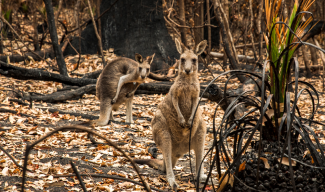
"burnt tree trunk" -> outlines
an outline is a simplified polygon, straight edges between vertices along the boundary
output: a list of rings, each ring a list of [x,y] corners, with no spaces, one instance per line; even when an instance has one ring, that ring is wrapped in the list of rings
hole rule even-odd
[[[179,58],[174,41],[172,39],[167,30],[163,16],[162,4],[161,0],[154,1],[150,0],[134,0],[130,1],[124,0],[119,0],[114,4],[110,10],[101,17],[101,26],[103,49],[106,50],[110,48],[114,48],[114,52],[119,56],[125,56],[133,59],[135,54],[138,53],[144,56],[155,54],[154,62],[151,67],[151,71],[166,69],[171,65],[175,63],[173,59]],[[90,24],[82,31],[81,46],[81,54],[95,54],[97,51],[97,41],[92,24]],[[100,9],[101,13],[110,8],[115,1],[116,0],[107,0],[102,1]],[[64,55],[77,54],[69,44],[65,50]],[[78,38],[76,36],[71,42],[74,47],[79,50]]]
[[[66,65],[66,64],[63,57],[61,49],[58,43],[58,37],[55,22],[54,17],[54,13],[53,8],[52,1],[48,0],[43,0],[46,8],[47,13],[47,17],[49,28],[51,40],[52,40],[53,48],[57,61],[57,62],[59,69],[60,74],[63,75],[68,76]]]

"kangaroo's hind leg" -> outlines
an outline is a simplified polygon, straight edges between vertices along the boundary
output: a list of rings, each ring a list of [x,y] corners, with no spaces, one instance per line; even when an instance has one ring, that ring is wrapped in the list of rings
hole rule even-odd
[[[132,108],[133,100],[133,96],[132,96],[126,100],[126,122],[129,123],[133,123]]]
[[[96,125],[101,126],[107,125],[107,124],[112,116],[112,108],[111,99],[106,98],[106,99],[101,100],[100,103],[100,115],[99,119],[95,121],[96,123]]]
[[[163,167],[166,171],[166,177],[169,184],[175,190],[178,186],[175,180],[175,176],[173,172],[173,163],[176,163],[175,159],[173,159],[172,148],[172,139],[170,134],[167,128],[167,123],[165,118],[162,114],[160,110],[158,109],[152,122],[153,137],[156,144],[158,148],[162,151],[164,162],[164,167]]]
[[[193,139],[193,143],[192,145],[195,152],[196,169],[197,175],[201,175],[199,177],[199,181],[205,181],[207,177],[204,173],[204,168],[203,170],[204,165],[202,161],[203,159],[204,153],[204,147],[206,132],[206,126],[204,122],[201,119],[196,133]],[[202,162],[202,165],[201,163]]]

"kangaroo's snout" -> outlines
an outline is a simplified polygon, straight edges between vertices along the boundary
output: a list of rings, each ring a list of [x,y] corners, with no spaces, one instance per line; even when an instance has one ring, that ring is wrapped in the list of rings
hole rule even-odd
[[[190,74],[191,70],[189,69],[187,69],[185,70],[186,74]]]

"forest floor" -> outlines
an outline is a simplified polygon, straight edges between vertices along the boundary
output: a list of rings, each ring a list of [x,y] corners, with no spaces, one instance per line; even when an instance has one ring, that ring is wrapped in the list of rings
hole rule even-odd
[[[87,137],[87,133],[67,131],[57,133],[35,146],[29,157],[28,168],[34,172],[27,172],[27,180],[26,185],[29,191],[82,191],[77,177],[53,177],[57,175],[65,175],[74,173],[69,162],[73,160],[80,173],[90,175],[82,177],[89,191],[126,191],[143,190],[141,186],[125,181],[121,181],[92,176],[89,174],[110,175],[116,175],[138,181],[139,179],[131,165],[125,158],[112,147],[100,144],[93,144]],[[28,80],[18,80],[0,75],[0,145],[22,165],[27,143],[31,144],[43,136],[59,127],[78,124],[89,121],[88,117],[99,116],[99,102],[95,95],[86,94],[81,98],[60,103],[49,103],[32,101],[32,105],[27,101],[17,100],[16,93],[26,93],[31,92],[41,94],[50,94],[65,87],[60,83],[48,81]],[[165,95],[147,95],[141,94],[134,97],[133,116],[135,122],[131,124],[125,124],[125,106],[123,105],[118,111],[114,112],[115,121],[105,126],[91,128],[115,143],[133,158],[153,158],[147,149],[155,146],[152,136],[150,123],[155,113],[157,105],[164,99]],[[17,191],[21,188],[22,172],[4,152],[0,150],[0,191]],[[186,191],[194,191],[194,183],[191,176],[190,159],[194,166],[194,153],[180,158],[174,170],[176,178],[181,190]],[[75,70],[74,73],[85,74],[102,68],[101,60],[98,55],[82,55],[80,67],[76,70],[78,56],[69,56],[65,58],[69,72]],[[200,103],[208,130],[205,145],[206,152],[212,144],[213,140],[212,130],[213,116],[217,104],[206,99],[202,99]],[[147,166],[140,166],[141,173],[150,185],[163,190],[169,189],[165,174]],[[299,78],[312,84],[320,93],[320,110],[314,115],[315,120],[325,122],[325,100],[322,85],[322,80],[317,74],[312,79]],[[25,63],[9,63],[20,67],[44,69],[51,72],[56,72],[56,62],[47,58],[47,62],[43,61],[36,62],[32,60]],[[312,105],[307,94],[303,94],[299,100],[298,105],[303,116],[311,115]],[[201,83],[206,83],[214,79],[207,69],[201,68],[199,78]],[[320,140],[321,144],[325,144],[324,136],[325,132],[323,127],[312,127]],[[228,85],[228,90],[236,90],[241,84],[234,78]],[[223,72],[222,68],[218,64],[210,65],[215,76]],[[220,124],[224,111],[219,108],[215,120],[216,126]],[[212,175],[214,187],[218,187],[217,176],[217,171],[213,170]],[[74,16],[68,12],[59,17],[68,21]],[[16,41],[17,47],[14,51],[5,50],[5,55],[19,53],[19,47]],[[227,77],[222,77],[216,82],[222,89]],[[207,158],[204,165],[204,172],[209,171],[209,159]],[[12,45],[11,41],[4,41],[4,46]],[[108,56],[109,61],[117,57],[113,54]],[[31,25],[27,26],[26,31],[32,33]],[[59,39],[63,33],[62,27],[59,28]],[[210,182],[206,190],[213,189]],[[158,150],[158,158],[162,158],[161,152]],[[76,112],[82,116],[69,115]],[[18,21],[21,25],[27,21]],[[50,48],[49,44],[43,48]],[[96,138],[98,142],[105,142]],[[226,170],[224,164],[222,172]]]
[[[68,115],[68,113],[76,113],[99,116],[99,101],[94,95],[86,94],[81,98],[76,100],[68,100],[63,103],[56,103],[34,102],[31,107],[28,101],[21,101],[28,104],[27,106],[14,100],[16,92],[32,92],[42,94],[50,94],[65,86],[60,83],[31,80],[21,80],[0,76],[1,83],[0,88],[0,108],[16,111],[18,113],[0,113],[0,145],[13,156],[19,164],[23,166],[23,156],[27,145],[32,143],[54,129],[62,126],[79,124],[90,120],[78,116]],[[100,144],[93,144],[87,137],[87,133],[78,133],[70,131],[57,133],[36,145],[29,156],[28,168],[35,172],[27,172],[27,179],[26,186],[32,191],[60,191],[64,190],[73,191],[81,191],[79,181],[74,177],[52,177],[56,175],[64,175],[73,173],[69,162],[73,160],[81,174],[106,174],[115,175],[140,181],[131,165],[125,158],[112,147]],[[165,95],[141,95],[134,96],[133,115],[135,122],[131,124],[125,124],[125,109],[124,104],[114,115],[115,121],[105,126],[91,128],[117,144],[133,158],[152,158],[148,148],[155,146],[152,136],[150,123],[155,113],[156,107],[163,99]],[[21,186],[21,180],[22,172],[4,152],[0,150],[0,188],[4,190],[17,191]],[[124,190],[128,191],[144,189],[127,181],[120,181],[91,176],[85,177],[84,181],[88,190],[118,190]],[[194,152],[190,155],[185,155],[179,160],[174,170],[180,189],[186,191],[194,189],[189,163],[191,159],[194,166]],[[160,189],[169,189],[165,174],[147,166],[140,166],[142,175],[149,184]],[[211,132],[213,115],[217,103],[204,99],[200,102],[200,106],[203,110],[203,117],[207,124],[208,132],[206,136],[205,151],[212,145],[213,137]],[[103,67],[97,55],[84,55],[81,64],[75,73],[88,73]],[[307,95],[303,95],[298,104],[303,115],[308,115],[311,110],[311,101],[307,99]],[[26,65],[22,63],[14,65],[30,68],[44,68],[51,71],[46,62],[31,62]],[[323,94],[320,94],[320,111],[315,115],[315,119],[324,122],[325,118],[324,108],[325,104]],[[315,75],[312,79],[299,78],[312,84],[317,90],[322,91],[322,80]],[[205,69],[201,69],[199,78],[202,84],[208,82],[213,78]],[[320,138],[322,144],[325,144],[324,137],[325,132],[323,127],[312,127]],[[78,57],[69,56],[65,59],[70,72],[75,66],[74,60]],[[238,89],[239,83],[236,79],[232,79],[228,88],[232,90]],[[216,118],[216,126],[220,123],[224,112],[219,107]],[[216,75],[223,72],[219,65],[210,65]],[[217,188],[217,171],[215,169],[211,175]],[[225,76],[216,82],[221,88],[226,79]],[[205,172],[210,169],[207,157],[204,167]],[[161,152],[158,150],[158,158],[162,158]],[[116,58],[114,54],[107,60]],[[103,144],[103,140],[96,139]],[[223,171],[227,170],[224,165]],[[210,184],[207,189],[212,188]],[[67,114],[62,114],[63,110]]]

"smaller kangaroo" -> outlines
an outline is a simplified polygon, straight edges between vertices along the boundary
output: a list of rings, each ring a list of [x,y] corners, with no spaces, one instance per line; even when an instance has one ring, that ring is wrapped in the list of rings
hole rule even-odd
[[[199,43],[194,51],[187,48],[183,49],[180,42],[177,39],[175,40],[177,49],[181,56],[178,66],[178,75],[175,81],[164,100],[158,105],[154,118],[152,120],[152,126],[153,138],[157,146],[162,152],[163,156],[163,160],[153,159],[136,159],[135,162],[139,164],[145,164],[165,172],[169,185],[175,190],[177,185],[173,171],[173,168],[176,164],[178,159],[189,150],[189,139],[191,136],[191,149],[195,150],[196,171],[200,178],[200,180],[205,180],[206,176],[200,168],[200,164],[203,158],[204,152],[204,145],[206,133],[206,126],[202,117],[202,113],[199,107],[194,117],[194,113],[199,100],[200,86],[198,78],[198,56],[204,51],[207,44],[206,40]],[[192,131],[190,136],[190,127],[193,121]]]
[[[113,120],[112,110],[116,111],[122,103],[126,103],[126,122],[131,123],[133,122],[132,111],[132,103],[134,94],[140,84],[144,82],[146,77],[150,74],[150,66],[153,60],[155,54],[149,56],[144,60],[140,54],[135,54],[135,61],[131,59],[123,57],[116,59],[112,61],[106,65],[98,79],[96,86],[96,94],[100,102],[100,115],[99,119],[94,121],[94,125],[103,126],[107,124],[109,120]]]

